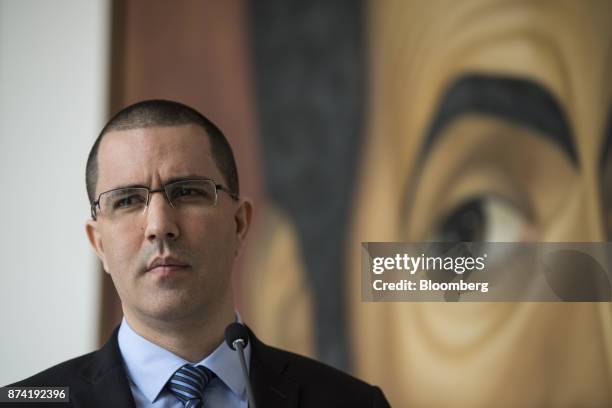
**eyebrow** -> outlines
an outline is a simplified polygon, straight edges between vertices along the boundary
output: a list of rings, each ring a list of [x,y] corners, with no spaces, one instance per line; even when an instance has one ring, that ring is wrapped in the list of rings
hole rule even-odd
[[[599,164],[600,168],[600,172],[604,172],[603,171],[609,159],[612,148],[612,107],[609,108],[606,126],[603,140],[604,140],[604,144],[602,146],[602,150]]]
[[[557,100],[550,92],[537,82],[529,79],[523,78],[477,74],[470,74],[458,78],[447,88],[434,118],[427,132],[422,150],[421,164],[443,134],[442,130],[451,124],[454,120],[463,115],[473,113],[489,115],[513,123],[528,127],[540,132],[544,137],[553,142],[565,153],[574,166],[578,168],[578,159],[571,129],[568,123],[567,117]]]
[[[196,180],[211,179],[217,183],[217,181],[212,178],[194,174],[185,175],[173,177],[165,181],[162,185],[165,185],[180,181],[192,180]],[[108,191],[120,189],[125,188],[151,188],[151,187],[143,184],[136,183],[132,184],[118,186]]]

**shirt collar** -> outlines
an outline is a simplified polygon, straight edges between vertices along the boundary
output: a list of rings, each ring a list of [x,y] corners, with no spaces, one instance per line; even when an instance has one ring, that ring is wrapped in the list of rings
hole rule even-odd
[[[185,364],[194,364],[147,340],[134,331],[129,325],[124,316],[118,334],[118,342],[128,375],[131,380],[152,404],[156,399],[173,373]],[[246,387],[238,355],[223,341],[212,353],[196,364],[205,366],[214,372],[221,381],[237,396],[241,399],[246,399]],[[245,357],[248,368],[250,360],[251,350],[250,342],[245,349]],[[236,321],[241,322],[239,314]]]

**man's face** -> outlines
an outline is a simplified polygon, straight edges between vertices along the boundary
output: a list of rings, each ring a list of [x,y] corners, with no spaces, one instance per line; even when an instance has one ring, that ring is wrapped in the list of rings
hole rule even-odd
[[[217,206],[190,209],[170,207],[163,192],[151,194],[148,207],[133,218],[109,217],[101,213],[96,220],[87,222],[88,236],[106,272],[110,274],[120,297],[125,315],[166,321],[186,319],[232,307],[231,275],[234,259],[242,244],[250,219],[250,203],[241,200],[237,202],[224,192],[219,191]],[[185,126],[142,128],[108,133],[101,143],[98,154],[98,176],[96,194],[124,186],[137,185],[157,189],[171,180],[195,178],[212,178],[217,183],[227,186],[211,155],[210,142],[204,130],[197,126]],[[185,266],[176,268],[148,268],[157,259]]]

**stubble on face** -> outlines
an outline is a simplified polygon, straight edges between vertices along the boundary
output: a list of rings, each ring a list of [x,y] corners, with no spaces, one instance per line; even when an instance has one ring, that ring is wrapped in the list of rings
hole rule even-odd
[[[233,308],[231,285],[231,273],[235,251],[235,228],[232,212],[233,202],[219,194],[219,205],[186,215],[170,208],[162,194],[153,194],[151,198],[150,206],[136,224],[124,224],[101,219],[99,228],[104,246],[104,267],[110,274],[120,297],[126,315],[138,315],[140,319],[163,321],[176,321],[202,318],[204,314],[218,313],[219,308]],[[213,178],[219,183],[226,184],[211,156],[208,139],[201,128],[193,126],[137,129],[108,133],[99,149],[99,192],[122,185],[139,184],[155,188],[175,177],[190,175]],[[147,269],[156,257],[163,259],[170,257],[187,266],[169,274]]]

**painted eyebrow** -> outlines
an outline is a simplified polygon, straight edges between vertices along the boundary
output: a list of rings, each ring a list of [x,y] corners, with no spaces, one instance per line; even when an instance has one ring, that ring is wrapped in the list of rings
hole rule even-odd
[[[610,159],[610,155],[612,152],[612,107],[610,107],[608,113],[607,121],[603,140],[604,140],[604,144],[602,146],[602,150],[600,158],[599,166],[600,168],[600,172],[603,172],[607,163]]]
[[[489,115],[513,123],[532,128],[557,145],[566,155],[574,166],[578,168],[578,159],[572,131],[568,122],[567,117],[557,100],[550,92],[537,82],[529,79],[523,78],[477,74],[471,74],[459,77],[447,88],[434,118],[428,130],[422,149],[421,164],[441,137],[443,129],[450,125],[454,120],[466,114],[475,113]]]

